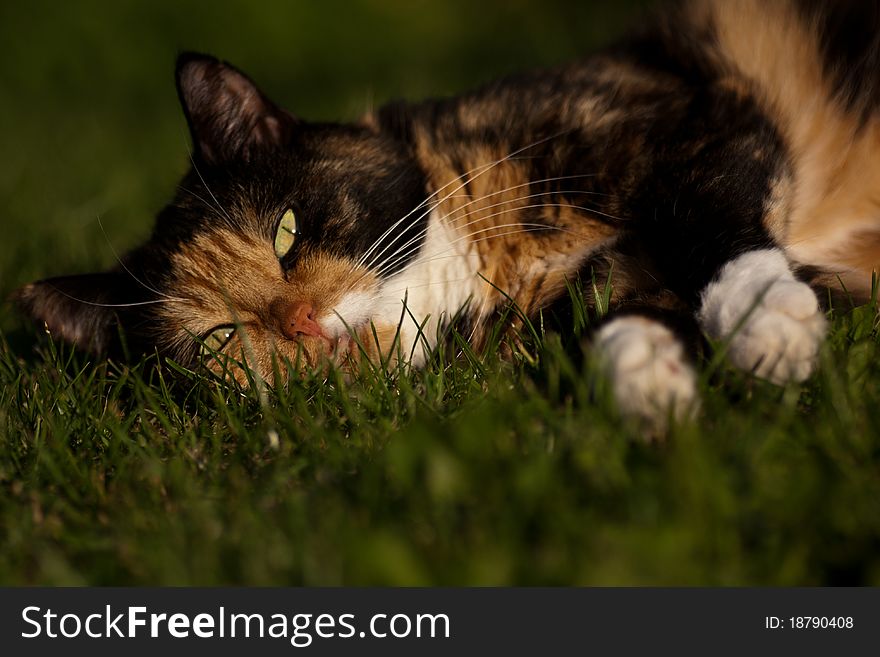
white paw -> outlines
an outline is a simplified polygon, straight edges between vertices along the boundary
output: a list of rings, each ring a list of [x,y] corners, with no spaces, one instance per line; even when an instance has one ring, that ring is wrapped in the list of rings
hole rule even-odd
[[[697,408],[696,374],[685,359],[682,345],[671,331],[657,322],[638,316],[628,316],[613,320],[600,329],[596,336],[595,347],[611,381],[613,393],[622,414],[642,420],[652,430],[663,431],[670,416],[678,420],[685,418]]]
[[[811,288],[795,279],[783,254],[776,248],[746,253],[724,266],[717,280],[710,284],[703,293],[699,318],[704,329],[713,339],[729,340],[728,358],[737,367],[778,384],[804,381],[813,371],[821,343],[827,328],[827,322],[819,306],[817,297]]]

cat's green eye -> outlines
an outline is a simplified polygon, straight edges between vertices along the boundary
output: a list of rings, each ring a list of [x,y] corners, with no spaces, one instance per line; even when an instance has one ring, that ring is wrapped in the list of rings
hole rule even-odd
[[[220,351],[225,347],[235,334],[235,327],[231,326],[221,326],[210,331],[203,339],[201,347],[201,353],[203,357],[208,356]]]
[[[297,231],[297,226],[296,217],[292,209],[288,209],[282,216],[277,230],[274,242],[274,247],[275,253],[278,258],[282,258],[289,252],[293,245]]]

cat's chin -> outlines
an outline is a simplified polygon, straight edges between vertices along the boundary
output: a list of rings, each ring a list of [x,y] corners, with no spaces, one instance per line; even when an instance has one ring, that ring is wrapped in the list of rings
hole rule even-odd
[[[330,369],[338,369],[348,378],[357,370],[360,353],[358,342],[347,333],[334,338],[322,337],[313,339],[310,343],[301,345],[301,357],[290,361],[302,363],[300,370],[300,376],[306,376],[311,373],[320,372],[325,372]]]
[[[357,350],[356,341],[351,338],[349,334],[345,333],[336,337],[329,337],[325,336],[315,337],[305,340],[296,348],[301,352],[298,361],[304,364],[303,371],[310,371],[321,370],[329,367],[334,367],[346,369],[352,355],[353,350]],[[292,362],[297,362],[295,358]]]
[[[349,360],[352,354],[352,348],[357,345],[350,335],[346,334],[340,336],[330,343],[330,349],[327,355],[336,366],[343,365]]]

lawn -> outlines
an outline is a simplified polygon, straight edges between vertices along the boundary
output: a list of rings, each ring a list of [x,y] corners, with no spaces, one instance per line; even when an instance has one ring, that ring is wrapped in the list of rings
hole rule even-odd
[[[526,335],[526,353],[509,360],[452,348],[421,371],[377,369],[348,384],[331,372],[261,397],[148,362],[131,366],[95,361],[39,337],[4,304],[0,323],[0,584],[497,585],[773,585],[880,584],[880,349],[876,307],[836,308],[818,373],[803,386],[774,387],[710,361],[701,365],[702,413],[695,422],[676,427],[664,443],[649,443],[617,416],[598,375],[573,332]],[[3,135],[0,186],[5,241],[0,254],[0,295],[34,278],[107,266],[150,231],[152,216],[169,197],[188,160],[186,126],[177,106],[172,77],[175,54],[184,48],[214,52],[246,69],[278,101],[308,119],[348,119],[389,98],[447,94],[520,67],[563,61],[620,33],[638,3],[501,2],[179,3],[5,3],[0,10],[0,119]]]

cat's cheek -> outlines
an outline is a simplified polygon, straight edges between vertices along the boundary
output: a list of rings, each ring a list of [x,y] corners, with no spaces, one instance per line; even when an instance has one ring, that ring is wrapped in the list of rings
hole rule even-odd
[[[206,368],[218,378],[246,389],[251,387],[255,382],[261,381],[271,385],[276,383],[276,371],[286,381],[289,368],[287,355],[278,351],[270,336],[250,330],[245,337],[234,337],[221,353],[209,356],[203,361]]]
[[[347,364],[350,345],[349,339],[330,342],[316,338],[306,338],[299,340],[279,339],[273,343],[268,358],[268,367],[263,375],[267,381],[282,384],[290,380],[304,378],[313,373],[325,373],[332,367],[339,367],[344,369]],[[281,381],[275,381],[276,371],[280,375]]]
[[[247,389],[250,385],[250,380],[247,372],[240,360],[225,354],[219,354],[206,357],[204,362],[205,368],[216,377],[221,380],[231,384],[237,384],[239,387]]]

